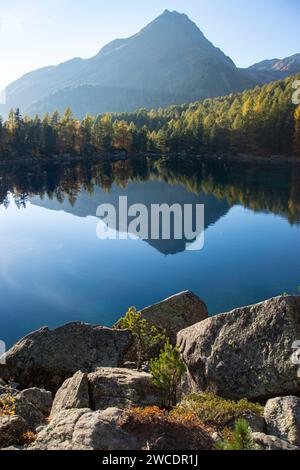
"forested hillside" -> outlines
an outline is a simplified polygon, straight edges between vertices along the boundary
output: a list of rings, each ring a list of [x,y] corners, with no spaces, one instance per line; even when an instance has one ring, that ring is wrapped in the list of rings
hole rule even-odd
[[[205,100],[188,105],[174,106],[163,109],[148,111],[142,109],[132,113],[110,114],[91,116],[87,115],[82,121],[76,119],[69,107],[62,117],[58,112],[40,117],[22,117],[19,110],[11,111],[6,122],[0,121],[0,159],[22,158],[29,156],[40,158],[47,157],[72,155],[89,156],[119,150],[144,153],[149,152],[166,153],[187,152],[195,154],[223,152],[246,153],[265,155],[296,155],[300,157],[300,105],[296,106],[292,103],[293,81],[300,79],[299,75],[237,94],[232,94],[226,97]]]

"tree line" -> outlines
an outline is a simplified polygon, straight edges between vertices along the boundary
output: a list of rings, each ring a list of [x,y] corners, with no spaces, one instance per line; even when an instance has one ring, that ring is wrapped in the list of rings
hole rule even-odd
[[[165,158],[131,158],[124,161],[110,161],[106,160],[89,163],[88,159],[66,164],[58,163],[54,165],[43,161],[37,161],[29,167],[25,164],[0,166],[0,205],[7,207],[13,200],[18,208],[25,207],[30,198],[38,196],[42,199],[47,197],[60,203],[67,201],[74,207],[81,190],[92,196],[99,187],[109,193],[114,185],[126,189],[129,184],[151,181],[164,181],[171,185],[180,185],[193,194],[211,194],[221,201],[226,201],[230,207],[239,204],[254,211],[268,211],[286,218],[292,224],[300,224],[300,170],[298,164],[288,165],[284,163],[277,165],[271,176],[268,162],[262,162],[258,173],[256,162],[240,162],[236,160],[225,161],[214,159],[186,159],[183,163],[182,159],[171,157]]]
[[[141,109],[131,113],[118,113],[93,116],[88,115],[82,120],[77,120],[69,107],[62,117],[57,111],[52,114],[45,114],[44,118],[22,116],[19,110],[11,110],[6,121],[0,120],[0,159],[15,159],[29,157],[41,158],[100,155],[114,151],[125,151],[129,153],[142,153],[153,152],[163,154],[184,152],[193,154],[225,152],[271,155],[275,154],[300,156],[300,105],[296,106],[292,103],[292,84],[300,75],[239,93],[184,105],[174,105],[164,109],[152,110]]]

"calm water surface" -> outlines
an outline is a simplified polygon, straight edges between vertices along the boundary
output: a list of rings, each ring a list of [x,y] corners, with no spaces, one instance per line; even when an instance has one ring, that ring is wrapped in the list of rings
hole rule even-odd
[[[131,306],[143,307],[183,290],[190,289],[204,299],[211,315],[265,299],[284,292],[297,293],[300,282],[300,172],[299,167],[263,166],[259,169],[246,165],[194,162],[185,163],[165,160],[148,163],[138,161],[97,164],[86,163],[67,166],[36,166],[32,169],[20,168],[0,168],[0,337],[10,345],[29,332],[42,326],[54,327],[74,320],[111,325]],[[97,218],[96,207],[103,202],[115,202],[120,195],[128,195],[129,201],[147,204],[154,202],[205,204],[205,245],[202,251],[185,251],[185,241],[99,240],[96,236]]]

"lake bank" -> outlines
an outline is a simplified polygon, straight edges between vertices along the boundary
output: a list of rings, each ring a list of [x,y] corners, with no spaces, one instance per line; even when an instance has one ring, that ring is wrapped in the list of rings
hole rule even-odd
[[[0,166],[23,164],[29,165],[32,164],[43,163],[47,164],[83,162],[84,161],[97,162],[106,161],[110,162],[121,161],[125,161],[133,159],[147,159],[149,158],[154,160],[162,158],[172,158],[182,160],[183,162],[191,160],[197,160],[204,161],[208,160],[225,161],[223,162],[230,161],[244,163],[261,163],[280,164],[284,163],[295,164],[300,164],[300,157],[279,155],[268,155],[268,156],[238,153],[239,154],[229,153],[224,153],[220,152],[211,154],[207,153],[200,154],[170,153],[163,154],[151,152],[147,153],[144,152],[138,153],[115,152],[115,153],[108,152],[95,155],[83,156],[70,156],[72,155],[32,158],[27,157],[15,159],[0,160]]]
[[[171,450],[200,450],[219,449],[225,437],[231,442],[238,421],[242,419],[248,436],[247,450],[299,450],[300,442],[300,398],[299,359],[293,347],[300,325],[300,296],[281,296],[209,318],[205,303],[191,292],[183,292],[146,309],[148,323],[166,334],[165,325],[177,333],[177,351],[185,365],[184,379],[176,383],[177,399],[169,409],[162,404],[168,389],[159,389],[155,382],[152,369],[140,371],[136,363],[136,338],[129,330],[113,329],[78,322],[68,324],[54,330],[43,328],[28,335],[11,348],[5,356],[5,362],[0,368],[0,392],[6,396],[7,413],[0,417],[0,448],[18,444],[20,450]],[[157,354],[153,351],[143,365],[143,369],[149,368],[149,360]],[[14,387],[9,383],[12,375],[19,384]],[[133,362],[127,362],[131,353]]]

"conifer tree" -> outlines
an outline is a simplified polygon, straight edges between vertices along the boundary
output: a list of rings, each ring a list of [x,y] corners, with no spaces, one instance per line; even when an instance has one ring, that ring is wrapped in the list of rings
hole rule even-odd
[[[178,389],[183,375],[186,369],[186,367],[180,355],[178,348],[171,345],[169,340],[167,340],[164,348],[161,352],[160,356],[150,362],[150,369],[153,379],[154,384],[161,392],[163,405],[170,409],[177,404],[178,394]]]
[[[297,109],[296,109],[294,117],[295,121],[294,134],[293,147],[294,155],[300,158],[300,105],[298,105]]]

